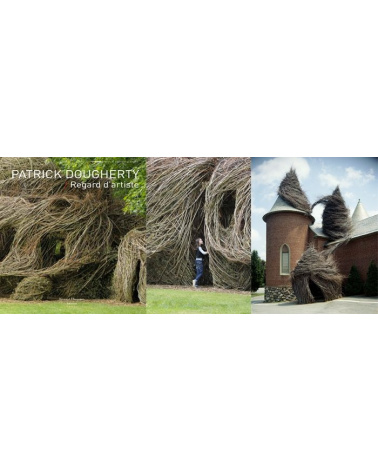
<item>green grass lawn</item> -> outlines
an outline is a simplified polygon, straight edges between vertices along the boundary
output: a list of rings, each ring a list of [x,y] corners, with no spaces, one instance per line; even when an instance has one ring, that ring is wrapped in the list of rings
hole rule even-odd
[[[219,292],[156,288],[149,288],[147,294],[147,313],[162,313],[193,314],[202,313],[225,314],[230,313],[251,314],[251,296],[244,293],[240,294],[232,292]],[[110,301],[84,301],[68,300],[33,302],[21,302],[2,298],[0,302],[0,314],[72,314],[141,314],[146,313],[146,306],[138,304],[121,304]]]
[[[141,314],[146,313],[146,307],[139,304],[132,305],[109,303],[98,301],[77,301],[71,300],[63,301],[23,302],[8,301],[3,299],[0,302],[0,314],[50,314],[123,314]]]
[[[251,314],[251,297],[247,294],[241,294],[216,292],[173,289],[149,288],[147,292],[147,313],[162,313],[193,314],[200,313],[223,314],[234,313],[247,314]]]

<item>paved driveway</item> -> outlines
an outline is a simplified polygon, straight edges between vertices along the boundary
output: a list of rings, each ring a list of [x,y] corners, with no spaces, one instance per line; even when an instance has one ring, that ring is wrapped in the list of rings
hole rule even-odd
[[[310,304],[300,305],[295,302],[265,303],[263,296],[260,296],[252,298],[252,314],[274,314],[278,313],[289,314],[299,313],[320,314],[378,314],[378,297],[368,297],[358,296],[341,298],[330,302],[319,302]]]

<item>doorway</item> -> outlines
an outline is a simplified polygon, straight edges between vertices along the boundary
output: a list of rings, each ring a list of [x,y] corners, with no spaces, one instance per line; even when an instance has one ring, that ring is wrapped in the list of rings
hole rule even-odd
[[[315,302],[324,302],[325,300],[324,294],[323,293],[320,287],[314,282],[310,279],[309,286],[310,290]]]

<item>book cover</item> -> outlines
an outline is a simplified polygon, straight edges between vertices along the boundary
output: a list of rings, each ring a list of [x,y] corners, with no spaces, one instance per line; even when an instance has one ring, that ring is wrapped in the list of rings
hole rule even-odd
[[[139,157],[55,157],[11,158],[1,157],[0,162],[0,313],[146,313],[146,268],[145,229],[146,159]]]

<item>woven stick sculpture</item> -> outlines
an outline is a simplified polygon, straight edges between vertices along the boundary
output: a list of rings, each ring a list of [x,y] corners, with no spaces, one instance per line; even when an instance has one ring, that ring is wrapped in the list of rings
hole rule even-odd
[[[19,300],[27,301],[32,300],[43,300],[47,298],[51,293],[53,289],[53,285],[50,278],[46,277],[26,277],[19,282],[16,288],[12,298]]]
[[[337,186],[332,195],[325,196],[321,198],[312,205],[312,209],[319,204],[323,204],[325,205],[322,217],[323,232],[329,237],[330,241],[337,241],[345,243],[350,239],[350,235],[352,228],[352,224],[349,215],[349,211],[341,194],[339,187]],[[334,246],[335,249],[338,246]]]
[[[147,221],[148,245],[148,279],[150,283],[181,284],[190,284],[194,276],[193,265],[195,254],[195,238],[202,237],[209,252],[209,271],[205,270],[204,282],[211,283],[212,278],[216,286],[225,288],[250,289],[250,158],[176,158],[150,158],[147,165],[148,179],[148,216]]]
[[[309,214],[311,213],[311,207],[308,199],[305,193],[302,189],[295,170],[292,167],[281,182],[278,191],[278,195],[284,200],[295,208],[303,211]]]
[[[53,296],[66,297],[105,298],[110,295],[112,274],[116,265],[118,248],[121,238],[136,226],[140,226],[142,220],[132,215],[125,215],[122,210],[122,203],[113,198],[109,189],[104,187],[105,180],[98,179],[99,187],[85,191],[69,187],[71,179],[9,179],[9,168],[49,168],[50,164],[41,158],[8,160],[2,158],[0,162],[1,175],[8,177],[0,182],[0,291],[2,286],[13,287],[14,282],[26,277],[49,277],[53,284]]]
[[[292,287],[299,304],[313,303],[315,300],[310,286],[311,282],[316,285],[321,292],[325,302],[342,297],[342,283],[343,277],[339,272],[333,256],[325,251],[319,252],[311,245],[303,254],[291,274]]]
[[[322,217],[323,221],[323,232],[329,237],[328,247],[319,253],[312,245],[304,252],[291,275],[292,288],[300,304],[313,303],[315,299],[311,289],[320,292],[325,301],[329,301],[341,297],[343,276],[339,272],[332,254],[340,245],[349,242],[352,227],[348,209],[338,186],[331,195],[321,198],[310,207],[307,198],[301,188],[295,172],[292,168],[280,184],[279,195],[296,208],[310,213],[317,204],[324,204],[325,206]]]
[[[121,301],[130,303],[139,301],[146,304],[146,235],[144,230],[134,229],[122,238],[118,251],[118,259],[114,274],[113,286],[115,294],[115,298]]]
[[[250,158],[229,158],[221,160],[215,169],[206,190],[205,219],[205,236],[210,256],[209,265],[213,278],[214,285],[226,288],[231,288],[243,290],[250,290],[251,282],[251,244],[251,205],[250,190],[251,186],[250,171]]]
[[[190,284],[193,278],[194,248],[195,238],[200,237],[204,238],[204,211],[206,186],[216,165],[220,158],[202,158],[182,157],[166,158],[149,158],[147,164],[147,245],[148,263],[147,278],[150,283],[177,284]]]

